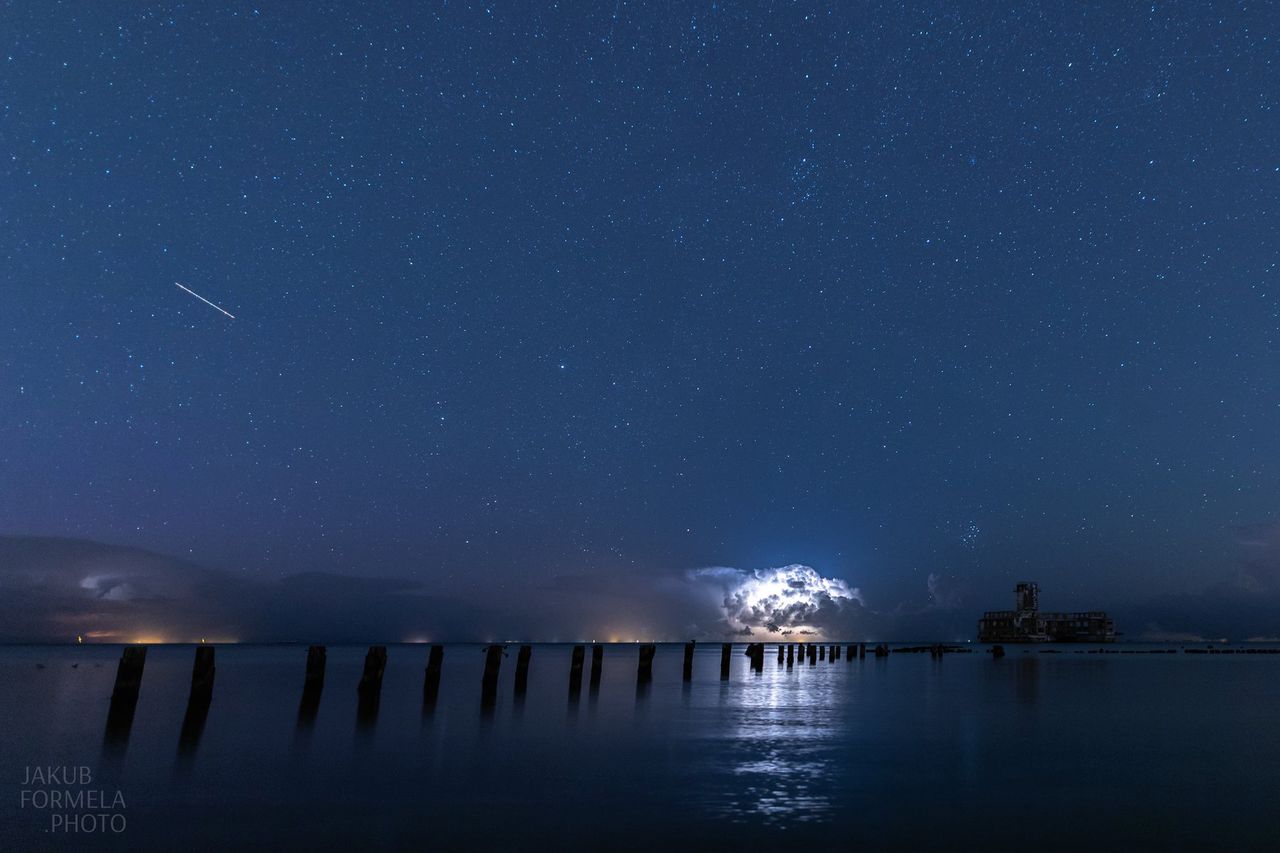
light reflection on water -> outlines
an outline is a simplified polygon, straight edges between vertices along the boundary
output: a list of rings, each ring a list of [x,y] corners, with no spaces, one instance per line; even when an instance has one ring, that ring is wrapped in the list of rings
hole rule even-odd
[[[840,675],[825,668],[788,670],[769,666],[762,674],[752,674],[728,688],[735,694],[720,696],[729,721],[724,730],[724,772],[712,774],[723,781],[706,803],[708,811],[737,823],[761,822],[773,826],[827,819],[834,805],[828,789],[834,782],[830,742],[843,736],[845,715],[836,712],[836,687]]]

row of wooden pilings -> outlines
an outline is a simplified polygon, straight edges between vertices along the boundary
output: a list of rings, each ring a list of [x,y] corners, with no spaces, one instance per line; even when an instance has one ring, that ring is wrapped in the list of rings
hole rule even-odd
[[[147,646],[131,646],[124,648],[118,667],[108,717],[106,739],[109,744],[127,741],[138,698],[146,658]],[[192,749],[198,741],[211,705],[215,673],[214,646],[200,645],[196,649],[188,703],[179,743]],[[369,647],[358,686],[358,721],[369,722],[376,717],[387,659],[387,646],[377,645]],[[308,647],[304,682],[298,717],[300,726],[308,724],[316,718],[324,685],[327,656],[326,646],[315,645]],[[843,651],[841,645],[806,643],[777,645],[777,663],[790,668],[798,661],[813,666],[819,661],[838,661]],[[481,684],[481,709],[493,709],[497,699],[499,674],[506,647],[496,644],[483,647],[485,658]],[[437,701],[444,657],[444,645],[430,646],[423,684],[423,711],[432,711]],[[586,655],[586,645],[577,645],[572,648],[569,673],[569,698],[580,696]],[[527,691],[532,645],[520,645],[516,659],[514,695],[521,699]],[[652,680],[656,644],[638,645],[637,684],[642,687]],[[603,671],[604,646],[592,644],[589,684],[593,693],[599,686]],[[744,652],[753,671],[763,671],[766,644],[751,643]],[[684,645],[682,680],[692,681],[695,641]],[[730,678],[733,643],[724,643],[721,648],[720,679]],[[856,643],[843,649],[846,660],[863,659],[867,654],[866,643]],[[873,649],[874,657],[888,656],[888,647],[880,644]]]

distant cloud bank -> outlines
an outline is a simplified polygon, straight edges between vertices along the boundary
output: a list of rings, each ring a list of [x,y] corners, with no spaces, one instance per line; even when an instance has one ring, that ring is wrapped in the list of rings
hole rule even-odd
[[[418,640],[736,640],[971,640],[979,613],[969,601],[970,578],[929,573],[911,601],[875,602],[850,581],[801,564],[749,569],[721,566],[648,572],[602,571],[531,580],[527,587],[448,594],[413,579],[306,573],[264,580],[146,551],[72,539],[0,536],[0,642],[70,642],[78,635],[99,642],[198,641],[392,642]],[[1241,557],[1222,580],[1197,595],[1163,596],[1110,608],[1126,638],[1196,643],[1204,638],[1266,638],[1280,633],[1280,524],[1270,523],[1235,530]]]

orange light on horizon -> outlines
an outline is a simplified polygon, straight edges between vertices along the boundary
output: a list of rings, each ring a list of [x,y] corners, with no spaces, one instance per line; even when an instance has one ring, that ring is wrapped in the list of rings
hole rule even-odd
[[[167,642],[167,640],[157,635],[142,635],[131,640],[132,643],[137,644],[149,645],[152,644],[163,644]]]

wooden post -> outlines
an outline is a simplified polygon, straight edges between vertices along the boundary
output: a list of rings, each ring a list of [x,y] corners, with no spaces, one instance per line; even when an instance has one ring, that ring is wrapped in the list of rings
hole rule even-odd
[[[780,665],[784,663],[785,659],[785,645],[779,643],[777,653],[777,661]]]
[[[807,646],[808,658],[808,662],[810,666],[816,665],[818,650],[812,643]]]
[[[846,649],[846,660],[851,661],[856,658],[857,650],[856,644],[849,644]]]
[[[794,646],[790,643],[786,645],[786,667],[793,667],[794,657]]]
[[[749,646],[748,651],[751,668],[758,673],[763,671],[765,648],[763,643],[757,643]]]
[[[131,695],[135,700],[139,692],[147,653],[147,647],[143,645],[125,647],[118,665],[117,674],[111,699],[128,699]]]
[[[324,645],[312,645],[308,649],[303,691],[298,714],[298,727],[304,728],[312,724],[317,714],[324,683],[327,651]]]
[[[314,688],[318,689],[323,687],[325,674],[327,651],[324,645],[313,645],[308,648],[304,689]]]
[[[818,649],[818,658],[825,661],[826,657],[826,653],[827,647],[819,644]]]
[[[692,680],[694,653],[696,641],[691,641],[685,644],[684,650],[683,673],[683,680],[687,682]]]
[[[522,696],[527,692],[528,672],[532,650],[531,645],[522,645],[519,650],[517,660],[514,690],[514,695],[518,696]]]
[[[601,682],[603,657],[604,647],[599,644],[594,644],[592,650],[592,659],[590,675],[590,690],[594,692],[598,691]]]
[[[361,679],[358,686],[358,692],[361,697],[370,696],[377,697],[380,693],[387,657],[386,646],[371,646],[367,652]]]
[[[732,643],[724,643],[722,646],[722,651],[720,671],[720,676],[721,680],[727,680],[730,675],[730,667]]]
[[[830,659],[833,661],[840,659],[841,647],[839,644],[836,644],[831,647]]]
[[[649,683],[652,679],[652,667],[653,661],[656,651],[656,646],[652,644],[642,644],[639,649],[639,656],[637,674],[637,680],[638,684]]]
[[[485,663],[482,678],[482,710],[488,711],[493,709],[496,703],[498,681],[500,666],[504,651],[503,646],[493,643],[485,648]]]
[[[359,699],[357,717],[360,724],[372,724],[376,717],[380,700],[380,694],[387,658],[386,646],[372,646],[367,650],[362,676],[357,689]]]
[[[146,646],[127,646],[122,652],[118,667],[107,719],[105,738],[106,744],[122,748],[127,742],[135,713],[145,662],[147,650]]]
[[[858,645],[858,656],[860,660],[865,659],[866,655],[866,646],[865,642],[860,642]]]
[[[582,674],[584,663],[585,649],[583,645],[575,645],[572,651],[569,684],[569,692],[571,697],[576,697],[580,694],[582,679]]]
[[[185,753],[194,752],[203,730],[211,703],[215,672],[214,657],[214,646],[201,645],[196,648],[191,687],[186,711],[179,738],[179,751]]]
[[[424,677],[423,690],[423,713],[430,713],[435,707],[437,701],[441,676],[444,650],[442,645],[432,645],[430,649]]]
[[[206,645],[201,645],[196,648],[189,701],[199,700],[208,703],[211,699],[215,673],[215,647]]]

